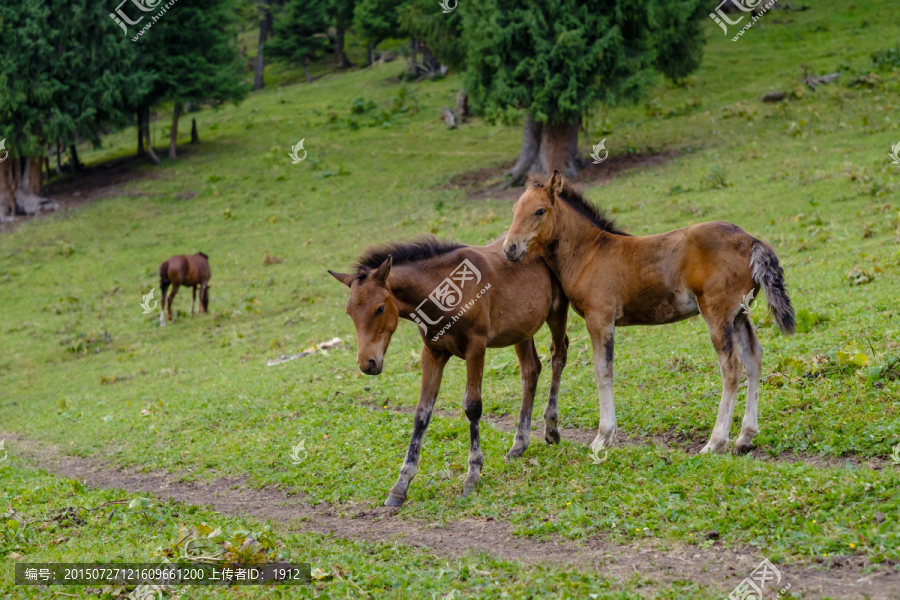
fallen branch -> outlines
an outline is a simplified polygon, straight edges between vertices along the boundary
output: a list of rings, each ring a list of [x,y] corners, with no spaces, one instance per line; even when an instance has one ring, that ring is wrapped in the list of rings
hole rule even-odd
[[[808,76],[804,79],[804,83],[813,91],[816,91],[817,86],[832,83],[836,78],[840,76],[840,73],[830,73],[832,74],[825,75],[815,78]]]
[[[331,340],[319,344],[314,347],[292,355],[281,355],[279,358],[273,359],[267,362],[268,367],[311,355],[319,351],[331,350],[343,344],[343,340],[336,337]]]

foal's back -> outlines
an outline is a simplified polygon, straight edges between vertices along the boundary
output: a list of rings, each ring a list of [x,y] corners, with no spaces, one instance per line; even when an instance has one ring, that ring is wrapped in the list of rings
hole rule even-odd
[[[210,270],[207,256],[201,253],[189,256],[181,255],[173,256],[164,263],[167,267],[168,280],[182,285],[189,286],[198,285],[210,279]]]

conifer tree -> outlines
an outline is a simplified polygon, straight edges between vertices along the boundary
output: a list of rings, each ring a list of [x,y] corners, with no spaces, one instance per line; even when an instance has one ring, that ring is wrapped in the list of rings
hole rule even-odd
[[[288,0],[280,13],[276,16],[274,26],[275,38],[265,45],[270,56],[297,63],[303,66],[308,81],[313,81],[308,67],[311,62],[324,56],[332,46],[326,33],[330,22],[329,18],[330,0]]]
[[[571,175],[577,171],[577,136],[581,117],[599,102],[638,101],[660,72],[673,79],[682,78],[698,66],[702,53],[701,21],[706,11],[700,0],[485,0],[467,5],[463,13],[467,59],[465,83],[476,105],[490,118],[500,118],[511,109],[527,111],[521,155],[511,174],[513,180],[521,179],[529,170],[549,172],[556,168]]]

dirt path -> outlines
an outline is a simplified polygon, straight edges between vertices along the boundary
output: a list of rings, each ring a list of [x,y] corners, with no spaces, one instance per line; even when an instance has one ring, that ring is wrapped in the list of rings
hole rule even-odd
[[[536,563],[541,562],[575,566],[623,581],[636,579],[646,585],[687,580],[721,590],[724,596],[753,571],[764,557],[752,551],[730,550],[715,546],[705,550],[687,547],[664,551],[654,549],[650,542],[621,546],[596,538],[577,543],[561,539],[545,542],[512,536],[509,523],[490,520],[465,519],[442,526],[426,521],[399,518],[397,509],[348,505],[308,505],[301,498],[273,488],[255,489],[247,485],[247,478],[215,480],[209,483],[184,482],[175,474],[117,470],[95,460],[65,456],[55,447],[24,439],[13,434],[0,434],[7,442],[9,451],[34,466],[63,477],[80,479],[91,487],[123,489],[131,493],[150,493],[190,504],[211,506],[216,512],[243,517],[274,520],[290,530],[333,535],[338,538],[359,541],[402,544],[430,549],[437,554],[456,557],[484,551],[499,559]],[[900,573],[888,565],[873,565],[863,558],[838,557],[817,563],[778,565],[783,575],[782,584],[790,583],[792,592],[806,598],[869,598],[873,600],[886,600],[900,597]]]

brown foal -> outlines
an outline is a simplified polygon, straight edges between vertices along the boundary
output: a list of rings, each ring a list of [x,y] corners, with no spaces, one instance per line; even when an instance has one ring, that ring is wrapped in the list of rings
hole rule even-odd
[[[160,307],[160,326],[165,326],[165,314],[163,310],[167,310],[168,318],[172,322],[172,302],[180,286],[185,285],[193,288],[191,317],[194,313],[194,308],[197,298],[197,286],[200,285],[200,307],[197,312],[208,312],[209,294],[209,280],[211,276],[208,257],[203,252],[190,256],[178,255],[172,257],[160,265],[160,283],[162,291],[162,301]],[[168,298],[168,306],[166,307],[167,290],[171,283],[172,291]]]
[[[550,443],[558,442],[558,391],[568,345],[566,330],[568,302],[555,278],[539,256],[514,265],[505,259],[501,250],[502,238],[485,247],[470,247],[429,238],[409,243],[371,248],[358,259],[354,274],[328,272],[351,289],[346,311],[355,324],[358,366],[364,374],[377,375],[383,370],[384,356],[400,318],[416,322],[424,342],[421,357],[422,382],[410,445],[398,479],[384,503],[388,506],[401,506],[406,499],[408,488],[416,473],[420,449],[440,387],[444,367],[453,355],[466,360],[467,378],[463,407],[470,424],[469,468],[464,483],[464,495],[468,495],[478,484],[484,460],[480,447],[479,424],[482,412],[482,380],[486,349],[514,346],[521,366],[522,400],[517,431],[507,458],[520,457],[529,445],[533,402],[541,366],[532,338],[545,321],[551,330],[552,381],[545,416],[545,439]]]
[[[706,322],[719,360],[723,387],[716,424],[708,442],[701,452],[722,452],[727,447],[743,362],[748,378],[746,408],[735,452],[748,452],[758,431],[757,408],[763,351],[742,301],[751,290],[754,296],[764,287],[769,306],[780,329],[787,334],[793,334],[796,320],[784,284],[783,272],[773,248],[728,222],[707,222],[656,235],[633,237],[618,230],[613,222],[567,184],[557,170],[546,183],[533,179],[514,207],[514,219],[502,248],[510,261],[519,261],[540,254],[557,276],[576,313],[583,317],[592,340],[595,377],[599,392],[599,429],[590,449],[595,452],[612,444],[617,433],[612,390],[614,335],[615,326],[667,324],[701,314]]]

